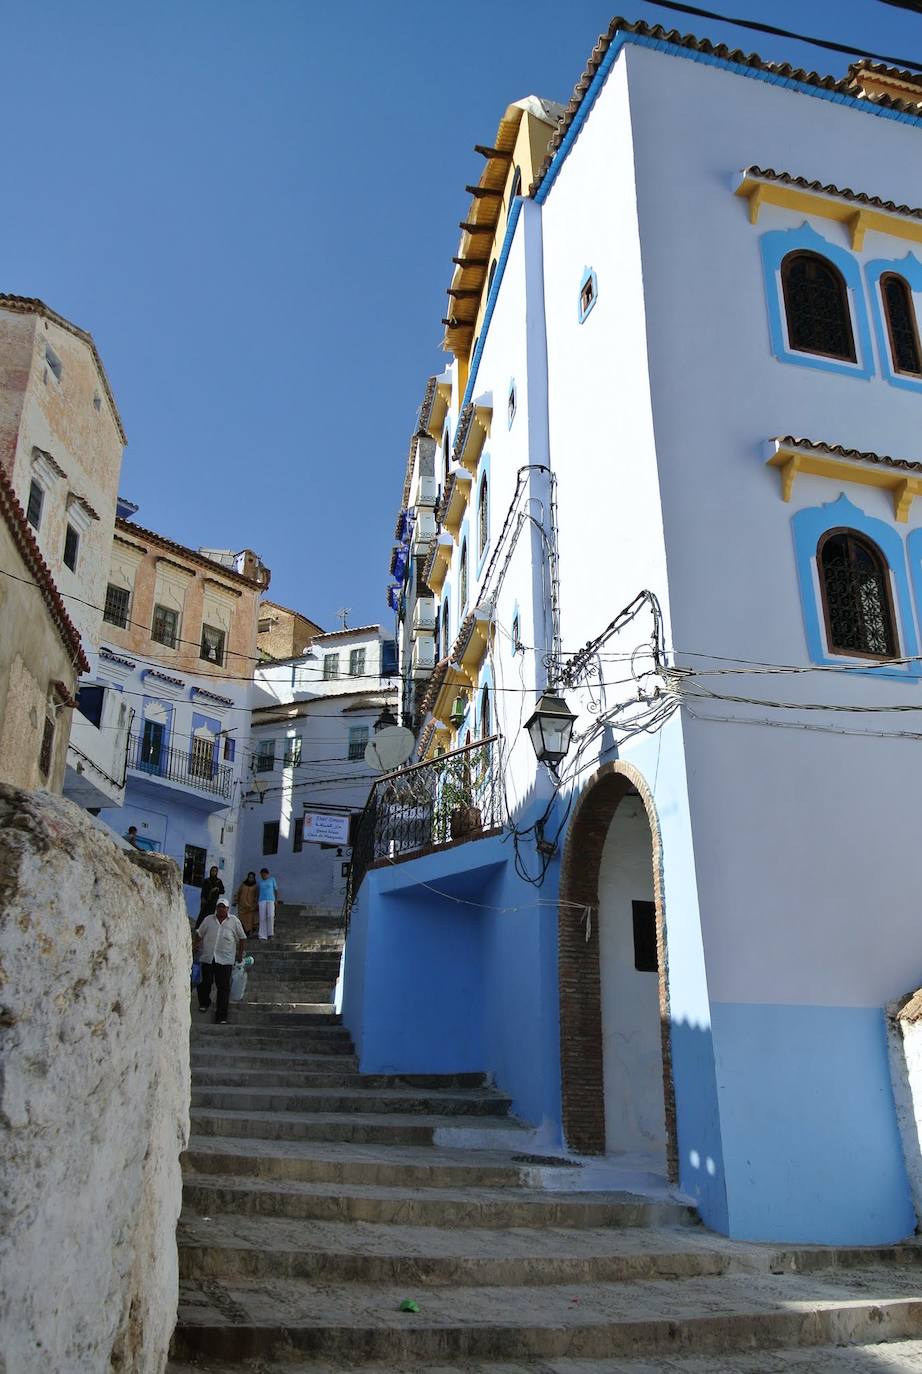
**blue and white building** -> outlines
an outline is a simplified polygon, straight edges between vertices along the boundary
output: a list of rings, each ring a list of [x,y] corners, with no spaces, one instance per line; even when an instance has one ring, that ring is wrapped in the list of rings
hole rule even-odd
[[[532,166],[549,105],[531,100],[509,108],[491,145],[455,262],[445,334],[452,364],[427,387],[403,495],[437,487],[422,577],[432,599],[404,629],[404,673],[423,672],[422,641],[434,645],[429,679],[405,709],[419,719],[418,766],[377,784],[376,826],[356,838],[343,1008],[365,1072],[490,1071],[546,1148],[616,1160],[681,1187],[710,1226],[742,1239],[880,1244],[907,1236],[916,1227],[888,1069],[884,1007],[922,983],[919,713],[922,707],[922,209],[917,172],[922,144],[922,81],[864,62],[840,79],[822,78],[638,24],[615,23],[596,48],[563,116]],[[538,762],[525,726],[546,688],[562,695],[576,719],[571,744],[556,770]],[[408,605],[406,577],[391,595]]]

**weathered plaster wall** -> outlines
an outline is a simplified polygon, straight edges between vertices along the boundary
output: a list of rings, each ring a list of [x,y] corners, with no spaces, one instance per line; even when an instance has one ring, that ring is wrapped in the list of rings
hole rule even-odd
[[[174,1231],[182,1197],[179,1156],[188,1134],[189,932],[177,869],[162,857],[131,852],[106,837],[92,818],[62,798],[0,787],[0,1137],[0,1320],[5,1374],[58,1371],[86,1374],[162,1374],[175,1316],[178,1277]]]
[[[71,710],[63,707],[57,708],[55,738],[49,775],[44,778],[38,766],[50,685],[60,680],[72,694],[76,683],[73,663],[34,583],[32,572],[23,559],[4,520],[0,519],[0,566],[16,576],[0,577],[0,688],[0,781],[25,788],[44,788],[61,791]]]

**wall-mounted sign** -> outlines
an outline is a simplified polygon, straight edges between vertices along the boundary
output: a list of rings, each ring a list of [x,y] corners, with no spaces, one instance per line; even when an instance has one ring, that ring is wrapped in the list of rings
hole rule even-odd
[[[305,842],[315,842],[345,846],[348,842],[350,817],[346,816],[311,812],[305,812],[303,819],[303,838]]]

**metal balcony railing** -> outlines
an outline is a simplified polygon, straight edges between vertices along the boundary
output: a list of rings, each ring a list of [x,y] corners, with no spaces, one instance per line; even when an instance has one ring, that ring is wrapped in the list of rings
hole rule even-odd
[[[128,768],[168,781],[181,783],[198,791],[229,799],[232,791],[232,767],[217,764],[210,751],[176,747],[166,747],[146,739],[141,735],[131,734],[128,751]]]
[[[493,736],[425,763],[418,764],[381,777],[373,784],[367,803],[354,829],[352,858],[345,907],[346,917],[367,870],[379,861],[401,859],[449,843],[476,839],[501,826],[501,776],[499,736]]]

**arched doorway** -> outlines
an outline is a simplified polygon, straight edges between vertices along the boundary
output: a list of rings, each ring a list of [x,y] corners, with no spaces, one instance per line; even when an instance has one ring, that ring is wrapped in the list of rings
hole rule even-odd
[[[666,928],[662,886],[660,830],[652,796],[642,775],[630,764],[622,761],[601,766],[576,802],[562,858],[558,936],[563,1129],[568,1146],[578,1153],[597,1155],[612,1153],[658,1155],[671,1183],[677,1180],[675,1113],[669,1030]]]

